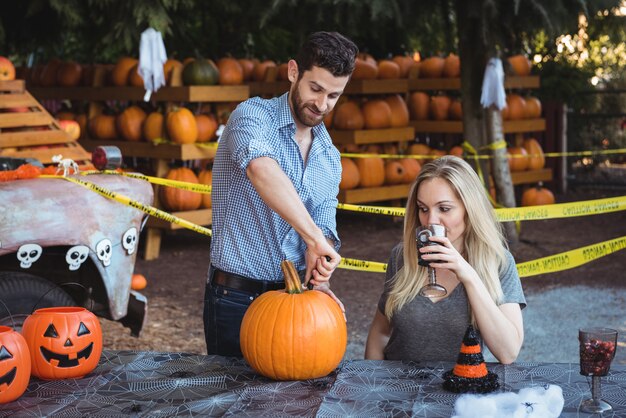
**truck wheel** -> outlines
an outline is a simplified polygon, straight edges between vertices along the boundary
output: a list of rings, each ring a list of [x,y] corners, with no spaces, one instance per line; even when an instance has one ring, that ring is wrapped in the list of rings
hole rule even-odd
[[[25,273],[17,272],[0,272],[0,301],[4,303],[6,307],[0,302],[0,325],[15,327],[19,332],[26,317],[37,309],[46,307],[59,306],[74,306],[77,304],[70,295],[57,285],[40,277]]]

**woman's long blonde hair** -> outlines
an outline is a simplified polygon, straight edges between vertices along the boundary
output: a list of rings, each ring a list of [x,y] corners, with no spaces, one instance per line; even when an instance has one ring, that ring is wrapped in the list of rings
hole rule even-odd
[[[465,230],[463,236],[464,249],[458,249],[464,254],[470,265],[474,268],[485,285],[492,299],[498,304],[503,298],[498,271],[506,267],[506,244],[500,223],[496,219],[494,211],[478,176],[471,166],[463,160],[454,156],[444,156],[424,165],[409,193],[404,221],[403,244],[404,265],[396,274],[393,280],[385,308],[385,314],[389,319],[408,302],[418,295],[419,289],[427,282],[427,268],[418,265],[418,258],[415,237],[415,229],[420,225],[417,201],[417,195],[421,183],[427,180],[438,178],[446,180],[465,207]]]

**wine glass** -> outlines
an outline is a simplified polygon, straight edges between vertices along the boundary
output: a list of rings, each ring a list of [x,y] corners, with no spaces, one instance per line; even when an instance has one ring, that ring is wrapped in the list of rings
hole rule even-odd
[[[446,237],[446,231],[444,226],[439,224],[429,224],[427,225],[422,225],[416,228],[416,240],[418,252],[418,263],[419,265],[428,267],[429,282],[420,289],[419,294],[421,296],[431,298],[444,297],[447,293],[446,288],[440,285],[436,282],[436,276],[435,269],[429,266],[431,261],[423,259],[419,249],[426,246],[435,245],[441,245],[438,243],[430,240],[431,236]],[[432,260],[433,262],[437,262],[436,260]]]
[[[589,413],[600,413],[612,410],[611,405],[601,399],[601,383],[600,378],[607,375],[609,371],[611,363],[615,355],[617,340],[617,330],[606,328],[587,328],[579,330],[580,354],[580,375],[592,376],[591,399],[585,399],[581,404],[581,411]]]

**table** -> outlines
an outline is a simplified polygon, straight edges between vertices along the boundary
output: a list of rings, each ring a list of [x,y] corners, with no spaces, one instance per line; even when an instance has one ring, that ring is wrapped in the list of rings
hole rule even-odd
[[[453,367],[453,363],[420,364],[411,362],[354,360],[342,362],[336,371],[327,377],[305,381],[276,382],[255,374],[243,360],[223,357],[188,354],[105,350],[98,367],[90,374],[81,379],[45,381],[33,377],[25,394],[14,402],[0,406],[0,417],[61,416],[66,417],[105,416],[204,416],[316,416],[323,417],[338,416],[451,417],[457,395],[444,391],[441,386],[443,373]],[[504,391],[516,391],[525,387],[557,383],[563,390],[565,401],[562,417],[591,416],[577,412],[580,401],[590,395],[588,380],[580,375],[578,364],[554,363],[521,363],[512,365],[488,364],[488,368],[499,375]],[[603,379],[603,398],[613,405],[614,411],[602,417],[626,417],[626,366],[614,365],[609,376]]]

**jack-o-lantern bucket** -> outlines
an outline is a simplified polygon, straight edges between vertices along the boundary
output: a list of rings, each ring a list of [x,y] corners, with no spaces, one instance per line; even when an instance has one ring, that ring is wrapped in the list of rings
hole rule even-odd
[[[0,326],[0,404],[7,403],[15,400],[21,396],[25,391],[29,382],[31,371],[31,360],[28,347],[26,342],[22,335],[11,328],[6,326]]]
[[[102,351],[102,332],[98,318],[87,309],[80,307],[53,307],[39,309],[25,319],[22,331],[30,350],[32,370],[32,375],[45,379],[80,378],[91,372],[98,364]]]

